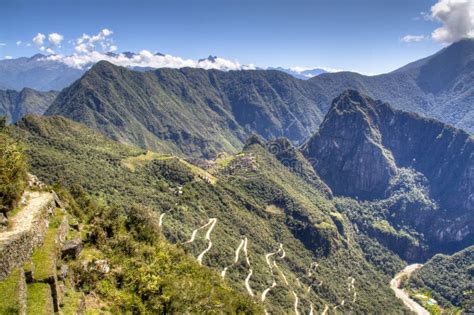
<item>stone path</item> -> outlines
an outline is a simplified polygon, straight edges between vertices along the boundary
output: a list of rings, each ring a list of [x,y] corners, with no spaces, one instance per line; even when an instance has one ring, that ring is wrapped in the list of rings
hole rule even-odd
[[[54,199],[53,194],[46,192],[25,192],[24,196],[27,201],[27,205],[22,208],[15,216],[9,219],[9,228],[5,231],[0,233],[0,246],[8,241],[17,235],[24,233],[28,231],[33,227],[33,223],[38,216],[41,211],[47,206],[52,203]]]

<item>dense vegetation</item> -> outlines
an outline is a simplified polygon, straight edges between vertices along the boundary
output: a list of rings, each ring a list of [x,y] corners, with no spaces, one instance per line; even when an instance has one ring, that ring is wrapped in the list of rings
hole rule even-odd
[[[370,232],[373,236],[383,234],[386,246],[390,243],[403,258],[412,261],[420,261],[437,252],[452,252],[467,246],[472,235],[474,214],[472,210],[474,204],[471,195],[473,194],[474,138],[467,133],[435,120],[393,109],[389,104],[374,100],[353,90],[348,90],[335,99],[318,132],[306,142],[301,150],[307,159],[311,160],[315,170],[336,195],[349,197],[360,200],[371,201],[368,205],[371,209],[366,212],[371,217],[378,217],[379,221],[371,223]],[[422,237],[429,248],[424,249],[415,241]],[[404,235],[398,234],[389,226],[392,225]]]
[[[116,66],[104,60],[95,65],[80,79],[60,93],[55,101],[47,111],[45,115],[60,115],[83,123],[89,127],[99,131],[113,139],[134,144],[141,147],[162,152],[187,154],[187,156],[214,157],[220,152],[238,152],[249,135],[254,132],[268,138],[279,136],[285,136],[295,141],[300,141],[309,136],[311,131],[315,130],[323,115],[319,108],[315,106],[315,96],[305,89],[302,83],[289,75],[276,71],[233,71],[227,72],[198,69],[160,69],[143,73]]]
[[[4,132],[6,120],[5,117],[0,117],[0,212],[6,212],[12,210],[17,205],[26,186],[27,168],[26,158],[24,154],[22,145],[13,140],[8,134]]]
[[[127,206],[112,203],[108,204],[102,199],[91,196],[76,187],[72,194],[58,188],[61,200],[66,201],[66,209],[76,217],[83,226],[85,248],[79,259],[69,263],[74,276],[76,289],[87,294],[93,293],[98,295],[103,311],[109,311],[113,313],[133,313],[137,314],[152,313],[156,314],[221,312],[228,313],[262,313],[261,307],[249,297],[232,289],[224,283],[218,274],[207,268],[201,266],[181,249],[171,245],[161,237],[157,213],[138,204]],[[113,271],[105,275],[85,269],[84,262],[91,262],[106,259]]]
[[[471,246],[451,256],[439,254],[430,259],[424,266],[413,274],[407,286],[422,292],[427,292],[444,307],[448,307],[452,305],[462,309],[467,313],[474,312],[474,246]]]
[[[161,230],[166,240],[177,245],[172,250],[196,257],[206,248],[205,229],[198,231],[195,243],[185,244],[192,231],[208,222],[210,218],[218,219],[215,228],[210,235],[213,245],[201,262],[218,273],[228,266],[225,281],[228,285],[242,292],[247,292],[245,284],[250,269],[241,251],[239,261],[232,265],[236,250],[243,238],[248,238],[248,256],[252,273],[248,283],[258,300],[264,289],[272,285],[273,277],[265,258],[266,253],[277,252],[281,242],[286,254],[283,259],[277,259],[278,269],[272,272],[278,285],[269,292],[264,306],[270,312],[289,312],[294,309],[295,293],[299,299],[298,309],[302,312],[309,312],[311,305],[320,312],[326,305],[333,307],[346,300],[341,309],[362,312],[381,310],[396,314],[403,306],[395,299],[387,285],[390,275],[398,267],[385,267],[401,264],[391,251],[381,250],[375,260],[367,260],[368,253],[383,247],[375,240],[370,240],[355,230],[348,219],[336,210],[325,187],[313,173],[301,177],[302,168],[292,168],[272,154],[272,149],[258,142],[250,142],[241,154],[234,156],[224,156],[206,171],[165,155],[147,154],[142,150],[121,145],[106,139],[81,125],[59,117],[42,118],[28,117],[11,129],[11,134],[27,143],[33,172],[49,183],[60,183],[78,200],[96,200],[90,204],[79,201],[78,216],[91,225],[90,244],[118,266],[122,266],[120,276],[108,280],[106,291],[95,279],[83,281],[82,289],[98,291],[103,298],[123,296],[120,305],[133,308],[153,307],[159,310],[166,302],[161,298],[149,302],[150,291],[147,285],[156,280],[173,292],[178,289],[156,273],[156,269],[147,267],[146,262],[151,263],[150,248],[166,248],[164,239],[156,239],[156,230]],[[354,277],[357,296],[355,302],[347,288],[350,277]],[[157,216],[164,214],[161,229],[156,228]],[[177,260],[167,257],[163,263],[164,269]],[[186,304],[188,300],[199,306],[199,294],[196,299],[176,300]],[[308,277],[308,270],[315,261],[319,264]],[[204,278],[195,278],[192,267],[190,277],[198,283]],[[121,285],[125,281],[133,289],[133,293]],[[179,271],[172,269],[168,272],[172,278]],[[185,264],[190,263],[186,258],[182,258]],[[178,285],[179,280],[171,278]]]

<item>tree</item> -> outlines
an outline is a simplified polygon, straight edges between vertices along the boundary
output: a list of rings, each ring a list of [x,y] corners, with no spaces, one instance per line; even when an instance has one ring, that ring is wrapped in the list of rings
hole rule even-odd
[[[26,186],[27,172],[27,165],[25,156],[23,146],[9,137],[6,133],[0,132],[0,212],[7,212],[13,209],[17,205]],[[0,126],[2,121],[0,118]]]

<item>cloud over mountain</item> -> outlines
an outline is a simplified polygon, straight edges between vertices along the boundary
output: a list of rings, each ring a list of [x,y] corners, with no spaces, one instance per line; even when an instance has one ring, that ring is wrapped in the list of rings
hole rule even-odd
[[[470,0],[439,0],[435,5],[431,7],[431,18],[432,18],[444,24],[432,32],[432,38],[437,41],[442,42],[451,43],[464,38],[470,38],[474,37],[474,1]]]

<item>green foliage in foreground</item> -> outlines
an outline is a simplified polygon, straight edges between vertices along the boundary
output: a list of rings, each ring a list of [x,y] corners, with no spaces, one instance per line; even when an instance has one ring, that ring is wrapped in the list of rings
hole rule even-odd
[[[200,265],[181,250],[160,238],[157,213],[137,205],[127,208],[116,205],[106,205],[84,194],[77,194],[75,199],[66,192],[60,190],[61,199],[67,200],[67,209],[73,213],[81,213],[88,233],[85,250],[79,260],[70,263],[74,272],[78,288],[85,293],[96,292],[108,306],[108,311],[115,313],[153,313],[157,314],[222,312],[227,313],[260,313],[263,309],[249,297],[237,292],[226,285],[218,274]],[[108,260],[112,271],[106,275],[84,269],[83,262],[92,263],[99,258]]]
[[[27,306],[28,314],[42,315],[46,315],[54,313],[52,300],[51,295],[51,289],[49,283],[33,283],[27,285]]]
[[[21,283],[23,270],[20,268],[15,268],[6,279],[0,282],[0,290],[2,299],[2,303],[0,303],[0,314],[18,314],[20,310],[20,301]]]
[[[25,156],[23,152],[23,147],[18,143],[12,139],[4,132],[0,121],[0,212],[6,212],[12,210],[17,204],[26,186],[27,166]]]

